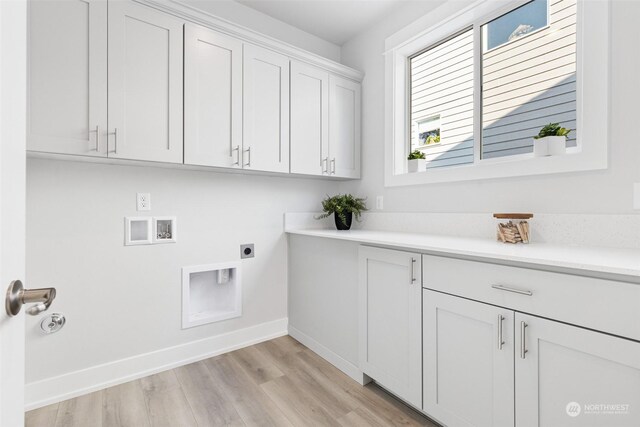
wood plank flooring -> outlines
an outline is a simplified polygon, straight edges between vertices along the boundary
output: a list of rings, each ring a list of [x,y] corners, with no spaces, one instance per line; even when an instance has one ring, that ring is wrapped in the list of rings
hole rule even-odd
[[[121,427],[260,426],[437,426],[375,385],[361,386],[291,337],[286,336],[249,347],[42,408],[26,413],[26,427]]]

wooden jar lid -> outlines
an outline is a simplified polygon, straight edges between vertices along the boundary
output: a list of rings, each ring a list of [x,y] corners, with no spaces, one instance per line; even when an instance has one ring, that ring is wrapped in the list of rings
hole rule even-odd
[[[494,212],[493,217],[499,219],[519,219],[523,220],[530,219],[534,216],[532,213],[495,213]]]

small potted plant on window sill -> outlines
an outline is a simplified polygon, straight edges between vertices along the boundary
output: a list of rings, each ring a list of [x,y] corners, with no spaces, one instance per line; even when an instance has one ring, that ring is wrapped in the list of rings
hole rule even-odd
[[[551,156],[556,155],[561,155],[566,153],[566,139],[571,130],[560,126],[559,123],[550,123],[542,128],[537,136],[534,136],[534,153],[535,157]]]
[[[339,195],[341,194],[332,197],[328,196],[322,201],[323,213],[315,219],[320,219],[328,217],[333,213],[336,227],[339,230],[349,230],[351,226],[353,215],[359,222],[362,212],[367,210],[365,203],[366,199],[355,197],[351,194]]]
[[[415,150],[409,154],[408,159],[408,170],[410,173],[423,171],[426,170],[426,158],[424,153],[418,150]]]

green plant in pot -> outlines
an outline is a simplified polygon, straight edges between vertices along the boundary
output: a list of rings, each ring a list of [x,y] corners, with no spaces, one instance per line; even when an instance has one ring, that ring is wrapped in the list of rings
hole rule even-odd
[[[410,173],[422,171],[426,170],[426,157],[424,153],[418,150],[415,150],[409,154],[408,159],[408,170]]]
[[[367,210],[365,202],[366,198],[359,198],[349,194],[339,195],[333,196],[328,196],[322,201],[323,213],[315,219],[321,219],[329,217],[332,213],[334,215],[335,225],[338,230],[349,230],[354,216],[359,222],[362,212]]]
[[[571,130],[563,127],[558,123],[550,123],[542,128],[539,132],[537,136],[534,136],[534,156],[539,157],[566,154],[566,140]]]

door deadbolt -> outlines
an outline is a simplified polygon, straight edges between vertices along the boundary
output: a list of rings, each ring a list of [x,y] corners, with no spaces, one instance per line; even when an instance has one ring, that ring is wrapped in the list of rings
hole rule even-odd
[[[12,317],[18,314],[24,304],[36,303],[27,309],[27,313],[35,316],[47,310],[50,306],[56,296],[56,288],[25,289],[20,280],[13,280],[9,286],[6,295],[5,306],[7,314]]]

